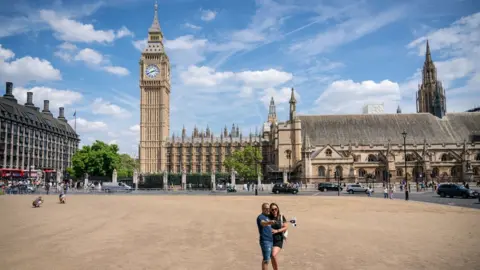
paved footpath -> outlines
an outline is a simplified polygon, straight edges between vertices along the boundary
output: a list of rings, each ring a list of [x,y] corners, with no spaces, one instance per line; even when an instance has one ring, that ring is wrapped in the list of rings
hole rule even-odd
[[[410,200],[422,202],[464,207],[480,209],[480,203],[478,199],[448,198],[443,198],[431,191],[421,192],[414,191],[410,193]],[[255,196],[255,192],[239,190],[235,193],[228,193],[224,190],[214,191],[206,191],[200,190],[186,191],[182,190],[170,191],[155,190],[155,191],[138,190],[127,194],[134,196],[139,195],[166,196],[184,195],[211,196]],[[334,191],[324,192],[320,192],[316,190],[300,190],[298,194],[274,194],[269,191],[260,191],[257,196],[338,196],[338,193]],[[67,195],[78,195],[82,194],[95,195],[105,195],[110,196],[121,195],[125,195],[125,193],[115,193],[93,192],[85,193],[83,190],[79,191],[72,191],[67,192]],[[364,193],[349,194],[345,192],[341,192],[339,196],[344,197],[354,196],[357,197],[369,197]],[[404,193],[397,191],[394,195],[394,200],[404,200]],[[370,198],[380,200],[383,198],[383,192],[377,191]],[[34,194],[45,194],[44,190],[39,190]],[[55,192],[49,192],[53,195],[59,194]]]

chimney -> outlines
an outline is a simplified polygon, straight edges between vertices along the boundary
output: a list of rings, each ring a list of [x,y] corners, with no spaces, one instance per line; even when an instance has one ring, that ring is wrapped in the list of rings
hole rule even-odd
[[[44,110],[43,108],[42,113],[50,115],[52,115],[52,114],[49,109],[49,100],[44,100]]]
[[[14,96],[13,93],[13,83],[11,82],[6,82],[6,92],[3,96],[4,98],[13,102],[17,103],[17,101]]]
[[[24,105],[26,106],[24,107],[34,108],[35,108],[35,107],[33,103],[33,92],[27,92],[27,101]]]
[[[62,121],[67,122],[67,121],[64,115],[64,107],[60,107],[59,110],[59,114],[58,119]]]

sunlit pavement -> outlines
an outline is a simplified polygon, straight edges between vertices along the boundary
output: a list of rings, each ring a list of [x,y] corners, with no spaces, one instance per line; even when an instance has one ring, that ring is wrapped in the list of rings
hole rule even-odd
[[[111,196],[128,194],[133,196],[138,195],[165,196],[185,195],[210,196],[255,196],[255,192],[240,190],[236,192],[232,192],[228,193],[224,190],[211,191],[197,190],[186,191],[184,190],[174,190],[170,191],[156,190],[139,190],[126,193],[122,192],[114,193],[108,193],[96,191],[86,192],[83,190],[72,190],[67,192],[67,195],[78,195],[82,194],[95,195],[102,195]],[[439,204],[466,207],[480,209],[480,204],[478,199],[448,198],[443,198],[431,191],[425,192],[411,192],[409,197],[411,201],[415,201]],[[338,193],[334,191],[323,192],[312,190],[301,190],[296,194],[274,194],[269,191],[259,191],[257,196],[338,196]],[[341,192],[339,196],[344,197],[354,196],[357,197],[369,197],[364,193],[349,194],[345,192]],[[383,199],[383,192],[377,191],[371,195],[371,199],[379,200],[379,204]],[[394,195],[394,200],[404,200],[405,196],[404,193],[397,191]],[[44,195],[47,193],[43,190],[39,189],[35,194]],[[54,192],[50,192],[51,195],[59,195],[55,190]]]

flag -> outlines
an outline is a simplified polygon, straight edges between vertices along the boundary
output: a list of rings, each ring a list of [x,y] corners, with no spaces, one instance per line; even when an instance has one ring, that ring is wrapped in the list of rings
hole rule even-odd
[[[76,116],[76,110],[73,115],[75,118]]]

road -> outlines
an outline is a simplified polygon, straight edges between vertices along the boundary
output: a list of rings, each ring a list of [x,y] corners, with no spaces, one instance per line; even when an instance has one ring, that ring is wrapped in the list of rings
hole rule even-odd
[[[431,191],[426,192],[410,192],[410,200],[415,201],[447,205],[480,209],[480,202],[476,199],[450,198],[443,198]],[[198,190],[190,191],[184,191],[180,190],[174,191],[163,191],[159,190],[153,191],[138,190],[127,194],[134,196],[136,195],[169,196],[181,195],[220,196],[255,196],[255,193],[251,191],[239,191],[235,193],[228,193],[225,191],[214,191],[216,192]],[[337,196],[337,192],[332,191],[328,192],[310,191],[301,191],[297,194],[273,194],[267,191],[259,192],[258,196]],[[96,195],[109,195],[126,194],[124,193],[114,193],[94,192],[86,193],[83,191],[69,191],[67,195],[85,194]],[[363,193],[349,194],[341,191],[340,196],[345,197],[353,196],[360,197],[367,197],[367,195]],[[398,192],[394,194],[394,200],[404,200],[404,193]],[[372,199],[383,199],[383,192],[377,192],[372,195]],[[44,190],[37,190],[36,194],[45,194]],[[59,194],[53,192],[49,194]]]

